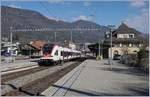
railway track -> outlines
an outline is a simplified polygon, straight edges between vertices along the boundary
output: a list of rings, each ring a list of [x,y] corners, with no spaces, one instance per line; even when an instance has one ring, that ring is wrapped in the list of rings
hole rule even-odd
[[[11,73],[5,74],[1,76],[1,83],[3,83],[16,78],[18,77],[27,75],[33,73],[46,69],[51,67],[36,66],[38,67],[36,67],[25,70],[20,69],[22,70],[19,69],[19,71]],[[18,70],[17,68],[16,70]]]
[[[69,62],[66,63],[61,66],[57,65],[59,66],[43,67],[41,67],[28,70],[26,70],[16,74],[17,73],[15,73],[11,75],[6,75],[2,76],[2,85],[6,85],[12,88],[9,90],[6,89],[5,92],[2,92],[3,97],[4,96],[16,96],[35,95],[39,95],[46,89],[51,85],[57,81],[66,74],[72,70],[76,67],[82,62],[86,59],[80,59],[79,61]],[[22,82],[25,81],[27,82]],[[3,89],[1,90],[3,91]]]
[[[16,89],[16,87],[12,86],[14,85],[8,84],[6,83],[9,81],[11,81],[23,76],[29,75],[33,73],[39,72],[46,69],[51,68],[49,67],[43,67],[39,66],[41,67],[37,67],[25,70],[15,72],[7,74],[2,75],[1,78],[1,91],[2,89],[1,94],[3,95],[7,92],[12,91]],[[18,70],[17,68],[16,70]]]
[[[4,75],[13,73],[26,70],[38,67],[38,65],[33,65],[35,66],[28,66],[19,68],[11,69],[3,71],[1,71],[1,75]]]

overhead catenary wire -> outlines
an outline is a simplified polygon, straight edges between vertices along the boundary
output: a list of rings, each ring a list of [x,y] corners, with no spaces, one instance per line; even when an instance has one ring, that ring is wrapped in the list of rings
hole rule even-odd
[[[47,10],[48,15],[51,16],[52,12],[50,12],[47,6],[41,1],[39,1],[39,5],[40,3],[41,7],[42,5],[45,10],[46,12]]]
[[[97,28],[93,28],[92,26],[88,28],[84,27],[85,28],[81,27],[83,28],[58,28],[60,29],[51,28],[47,27],[50,25],[46,25],[48,26],[44,28],[43,27],[35,26],[33,28],[29,28],[27,27],[24,29],[12,29],[12,32],[24,32],[37,31],[35,32],[48,31],[56,32],[63,31],[97,31],[102,29]],[[52,12],[50,10],[45,4],[44,2],[39,1],[39,4],[42,5],[40,6],[44,8],[47,13],[51,16]],[[53,34],[55,34],[55,38],[56,37],[56,33]],[[56,38],[55,40],[56,43]],[[27,28],[29,29],[26,29]],[[72,41],[72,38],[71,39]]]
[[[41,29],[38,28],[34,29],[15,29],[17,30],[13,29],[12,31],[14,32],[23,31],[68,31],[72,30],[77,31],[98,31],[102,29],[97,29],[85,28],[87,29],[83,28],[75,28],[71,29],[67,28],[53,29],[49,28],[43,28]]]
[[[46,3],[44,3],[40,1],[39,0],[40,5],[42,5],[47,12],[49,16],[48,15],[48,19],[50,15],[51,17],[52,12],[49,11],[49,8],[44,4]],[[56,39],[57,35],[56,31],[54,31],[54,41],[56,44],[57,40]]]

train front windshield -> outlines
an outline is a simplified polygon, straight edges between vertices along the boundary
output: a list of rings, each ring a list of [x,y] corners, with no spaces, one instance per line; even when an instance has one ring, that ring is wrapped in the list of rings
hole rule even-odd
[[[45,44],[43,47],[43,53],[51,53],[54,46],[53,44]]]

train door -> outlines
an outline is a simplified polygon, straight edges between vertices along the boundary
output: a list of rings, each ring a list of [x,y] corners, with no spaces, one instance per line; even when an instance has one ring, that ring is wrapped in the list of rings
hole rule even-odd
[[[60,52],[60,60],[63,61],[64,59],[64,51],[61,47]]]
[[[59,50],[57,49],[54,54],[54,61],[58,61],[59,59]]]

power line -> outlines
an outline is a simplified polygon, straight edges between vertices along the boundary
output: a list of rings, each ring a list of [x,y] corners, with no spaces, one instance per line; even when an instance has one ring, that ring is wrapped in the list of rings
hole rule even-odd
[[[49,15],[50,17],[51,15],[51,11],[50,13],[49,9],[43,2],[39,1],[40,5],[41,5],[45,8]],[[54,40],[56,43],[57,40],[56,39],[57,35],[55,30],[54,35]],[[42,31],[43,31],[43,30],[42,29]]]
[[[43,2],[39,1],[40,5],[43,6],[43,7],[47,12],[49,15],[50,17],[51,15],[51,13],[48,8]]]
[[[16,29],[15,31],[15,29],[11,31],[16,32],[21,31],[22,32],[35,31],[71,31],[69,30],[76,31],[98,31],[102,29],[97,29],[85,28],[87,29],[83,28],[71,28],[73,29],[65,28],[56,29],[48,28],[43,28],[41,29]]]

